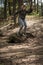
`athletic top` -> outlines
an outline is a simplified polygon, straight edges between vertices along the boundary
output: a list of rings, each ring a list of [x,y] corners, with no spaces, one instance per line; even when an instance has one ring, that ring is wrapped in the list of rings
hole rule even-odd
[[[19,14],[19,17],[24,20],[26,15],[26,14],[30,14],[32,11],[32,9],[27,10],[29,11],[24,10],[20,10],[15,13],[14,16],[17,14]]]

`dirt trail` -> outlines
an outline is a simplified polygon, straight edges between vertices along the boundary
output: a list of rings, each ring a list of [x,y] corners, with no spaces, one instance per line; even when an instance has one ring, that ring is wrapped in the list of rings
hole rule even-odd
[[[4,36],[2,37],[0,37],[0,62],[4,61],[2,62],[6,63],[4,64],[11,65],[12,62],[12,65],[43,65],[43,28],[42,30],[43,26],[43,21],[42,23],[43,20],[39,20],[41,21],[37,20],[33,21],[34,20],[28,22],[27,20],[27,26],[30,28],[26,31],[32,32],[31,33],[37,37],[34,38],[30,38],[30,37],[24,42],[18,43],[20,42],[16,43],[10,43],[6,42],[8,36],[16,32],[18,32],[16,31],[20,28],[18,28],[12,30],[8,30],[7,32],[4,32]],[[36,35],[36,33],[37,33],[37,34]],[[1,40],[2,40],[2,41],[1,42]],[[10,63],[9,64],[9,62],[10,62]]]

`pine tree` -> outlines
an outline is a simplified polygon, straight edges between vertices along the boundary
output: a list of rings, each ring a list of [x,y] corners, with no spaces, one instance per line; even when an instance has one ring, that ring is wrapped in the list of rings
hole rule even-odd
[[[4,18],[7,18],[7,0],[5,0],[4,3]]]
[[[39,4],[38,0],[37,1],[37,14],[38,12],[38,8]]]

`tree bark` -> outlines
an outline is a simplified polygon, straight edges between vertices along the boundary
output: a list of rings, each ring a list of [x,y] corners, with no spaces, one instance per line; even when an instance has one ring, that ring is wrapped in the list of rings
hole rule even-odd
[[[5,0],[4,5],[4,18],[7,18],[7,0]]]
[[[36,0],[34,0],[34,9],[36,12]]]
[[[10,16],[11,14],[11,2],[8,2],[9,14]]]
[[[23,6],[23,0],[18,0],[18,9],[22,8],[21,7],[22,4]]]
[[[15,14],[16,8],[16,0],[13,0],[13,16]],[[14,16],[14,24],[16,24],[16,16]]]
[[[37,1],[37,15],[38,13],[38,7],[39,3],[38,5],[38,0]]]
[[[30,9],[32,6],[32,0],[30,0]]]
[[[43,17],[43,5],[42,0],[41,1],[41,14]]]

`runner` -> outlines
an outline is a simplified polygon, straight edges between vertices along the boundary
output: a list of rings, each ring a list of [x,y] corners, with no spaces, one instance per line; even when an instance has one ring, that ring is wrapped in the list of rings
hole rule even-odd
[[[15,13],[14,16],[17,14],[19,14],[18,21],[18,22],[20,26],[20,28],[18,34],[21,35],[26,35],[26,31],[27,25],[25,20],[26,14],[30,14],[33,10],[32,11],[32,6],[27,12],[26,7],[26,5],[22,5],[20,10]]]

